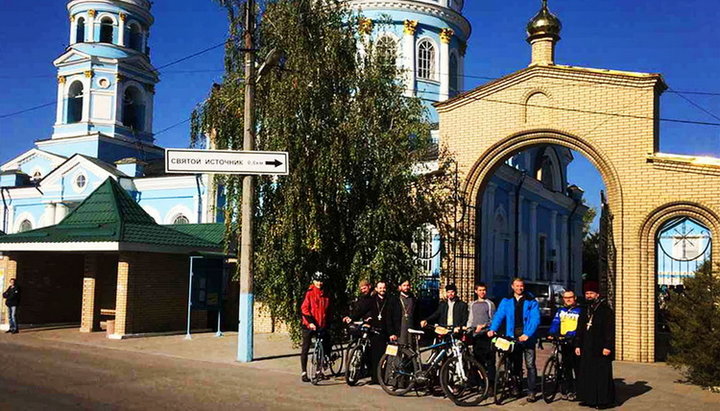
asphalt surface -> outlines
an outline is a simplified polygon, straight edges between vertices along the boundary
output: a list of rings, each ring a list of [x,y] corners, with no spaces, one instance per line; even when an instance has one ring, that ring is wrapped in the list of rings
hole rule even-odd
[[[450,401],[441,397],[409,395],[401,398],[388,396],[377,386],[349,387],[341,380],[327,381],[319,386],[300,383],[296,356],[260,361],[244,365],[232,361],[220,362],[209,354],[234,348],[229,340],[199,337],[191,342],[175,337],[150,338],[122,341],[106,340],[101,334],[82,335],[73,342],[56,338],[80,335],[75,330],[25,332],[15,335],[0,333],[0,410],[175,410],[271,409],[275,410],[370,409],[414,410],[423,409],[457,409]],[[720,396],[677,381],[680,374],[663,364],[638,364],[617,362],[615,366],[616,386],[621,409],[640,410],[674,409],[706,411],[720,409]],[[547,410],[583,410],[575,403],[560,401],[549,405],[542,403],[529,404],[523,398],[504,405],[502,409]],[[490,404],[479,409],[501,409]],[[272,345],[269,339],[262,346]],[[537,360],[540,370],[543,361]]]

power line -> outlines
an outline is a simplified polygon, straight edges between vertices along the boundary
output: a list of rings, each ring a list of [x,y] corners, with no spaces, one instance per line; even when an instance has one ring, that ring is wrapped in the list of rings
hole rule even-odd
[[[52,101],[52,102],[47,103],[33,107],[32,107],[15,112],[2,115],[0,115],[0,119],[2,119],[22,114],[39,109],[49,106],[53,105],[57,102],[56,101]]]
[[[689,103],[693,106],[709,115],[715,119],[720,121],[720,117],[719,117],[713,113],[696,103],[692,100],[681,93],[677,93],[678,95]]]
[[[487,98],[481,98],[469,96],[465,96],[461,98],[477,101],[484,101],[505,104],[548,109],[560,111],[573,112],[587,114],[593,114],[635,119],[654,120],[656,119],[660,121],[697,125],[720,126],[720,122],[707,122],[679,119],[666,118],[658,117],[659,118],[629,114],[602,112],[598,111],[578,109],[557,107],[506,101]],[[438,103],[442,101],[421,97],[416,97],[421,100],[434,103]]]

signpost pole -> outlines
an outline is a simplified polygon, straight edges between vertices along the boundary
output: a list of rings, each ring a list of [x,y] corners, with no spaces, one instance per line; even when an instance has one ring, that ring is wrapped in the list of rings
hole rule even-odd
[[[185,339],[188,340],[192,339],[190,331],[191,327],[191,316],[192,294],[193,270],[193,264],[196,257],[192,256],[190,257],[189,280],[188,302],[187,313],[187,326]]]
[[[241,362],[251,362],[253,358],[253,306],[254,302],[253,287],[253,256],[254,252],[253,241],[254,187],[254,177],[246,174],[243,179],[240,254],[240,284],[239,307],[238,342],[237,360]],[[243,150],[250,151],[255,150],[255,116],[254,109],[255,73],[254,48],[255,0],[248,0],[246,4],[246,24],[244,36],[245,48],[245,84],[244,127]]]

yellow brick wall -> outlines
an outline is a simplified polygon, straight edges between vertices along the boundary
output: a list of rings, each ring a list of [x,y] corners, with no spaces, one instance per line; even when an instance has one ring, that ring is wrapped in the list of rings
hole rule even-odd
[[[674,215],[691,215],[709,227],[716,238],[720,238],[720,168],[665,160],[652,155],[658,146],[658,98],[662,83],[658,76],[546,66],[533,66],[496,81],[438,107],[441,142],[457,159],[466,201],[474,205],[496,166],[512,155],[537,144],[559,144],[581,152],[597,167],[605,183],[611,210],[615,216],[613,228],[617,250],[617,280],[616,295],[618,359],[637,361],[654,361],[655,272],[654,237],[660,225]],[[463,287],[470,287],[476,273],[454,273],[464,279]],[[534,101],[544,101],[548,107],[532,107]],[[720,253],[720,245],[714,242],[713,255]],[[538,100],[537,93],[545,95]]]
[[[129,252],[120,254],[118,266],[115,334],[122,335],[152,332],[181,331],[186,328],[187,315],[188,281],[189,261],[187,255],[183,255]],[[193,310],[191,316],[191,328],[209,328],[207,311]]]

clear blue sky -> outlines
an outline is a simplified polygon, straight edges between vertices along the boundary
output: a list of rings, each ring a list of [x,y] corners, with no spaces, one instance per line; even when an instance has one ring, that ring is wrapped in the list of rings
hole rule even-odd
[[[561,18],[564,26],[556,57],[558,64],[661,73],[673,90],[720,93],[720,59],[716,42],[720,39],[720,2],[716,0],[618,0],[588,1],[550,0],[550,9]],[[52,0],[41,6],[19,1],[4,1],[0,7],[0,116],[55,101],[56,97],[55,69],[50,62],[64,51],[69,39],[69,24],[64,0]],[[466,62],[466,76],[499,77],[527,66],[530,48],[525,41],[524,26],[539,8],[540,0],[466,0],[465,14],[473,26]],[[152,9],[156,19],[150,39],[153,64],[159,66],[222,42],[226,32],[225,13],[211,0],[158,0]],[[205,97],[213,81],[219,80],[222,72],[222,47],[164,70],[156,92],[154,131],[159,131],[187,119],[193,107]],[[0,120],[0,164],[30,148],[34,140],[50,138],[56,108],[52,106]],[[720,127],[678,124],[661,122],[661,151],[668,152],[720,156]],[[661,117],[699,121],[720,122],[674,94],[666,93],[661,100]],[[592,166],[578,155],[571,169],[571,180],[585,189],[591,204],[597,205],[602,181]],[[157,135],[157,145],[170,147],[185,147],[188,143],[188,127],[186,123]],[[720,96],[687,95],[697,104],[720,118]],[[482,85],[487,79],[468,77],[465,88]]]

